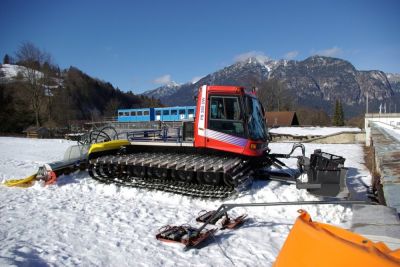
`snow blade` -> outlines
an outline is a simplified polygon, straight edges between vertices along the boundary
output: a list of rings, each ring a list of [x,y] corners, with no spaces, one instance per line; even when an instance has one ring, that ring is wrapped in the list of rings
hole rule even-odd
[[[219,216],[215,216],[217,211],[213,210],[214,211],[201,211],[196,219],[197,223],[198,222],[206,223],[209,219],[210,221],[207,223],[212,224],[217,224],[220,220],[221,228],[222,229],[233,229],[242,224],[245,220],[247,216],[247,214],[243,214],[239,216],[236,218],[230,218],[227,213],[223,214],[222,212]]]
[[[199,232],[197,228],[192,227],[188,225],[176,226],[170,226],[168,225],[161,228],[156,236],[156,239],[165,242],[170,242],[181,243],[186,246],[186,248],[196,247],[199,244],[208,238],[208,237],[218,230],[216,229],[204,229]]]

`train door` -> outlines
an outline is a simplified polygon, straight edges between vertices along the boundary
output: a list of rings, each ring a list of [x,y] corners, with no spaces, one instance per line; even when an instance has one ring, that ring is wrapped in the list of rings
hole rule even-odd
[[[187,118],[190,119],[194,119],[195,115],[195,107],[189,107],[187,110]]]
[[[170,121],[170,110],[166,108],[165,107],[162,111],[162,115],[161,120],[164,121]]]
[[[155,110],[155,120],[158,121],[162,120],[162,110],[157,108]]]
[[[176,109],[172,109],[170,110],[171,114],[171,121],[178,121],[179,119],[178,110]]]
[[[187,116],[185,108],[181,108],[180,110],[179,108],[179,120],[183,120],[187,119]]]

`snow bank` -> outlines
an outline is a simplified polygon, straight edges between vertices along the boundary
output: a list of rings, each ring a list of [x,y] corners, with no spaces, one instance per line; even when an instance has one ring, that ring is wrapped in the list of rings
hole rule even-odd
[[[393,126],[385,123],[379,122],[374,122],[374,124],[375,124],[381,128],[382,128],[389,134],[394,138],[400,141],[400,128],[398,127]]]
[[[297,216],[297,210],[301,208],[307,210],[313,219],[345,227],[349,226],[352,213],[350,207],[329,205],[309,206],[240,208],[232,211],[234,215],[248,213],[249,219],[240,229],[219,231],[206,247],[183,252],[182,246],[163,243],[154,239],[158,229],[167,224],[179,225],[189,223],[196,226],[195,218],[201,210],[215,209],[223,203],[233,203],[311,200],[319,199],[303,190],[297,190],[294,185],[288,185],[273,181],[256,181],[249,190],[236,197],[224,201],[197,199],[156,191],[152,191],[101,184],[90,178],[86,171],[60,177],[57,184],[46,188],[36,185],[27,189],[0,187],[0,266],[40,266],[44,265],[69,266],[220,266],[227,265],[246,266],[271,266],[279,252]],[[74,142],[59,140],[38,140],[19,138],[0,138],[0,177],[7,179],[14,177],[21,177],[34,173],[39,165],[45,162],[61,159],[67,146]],[[314,149],[321,148],[327,152],[342,155],[347,158],[345,165],[350,168],[348,177],[351,195],[360,200],[365,197],[365,185],[370,183],[370,176],[363,162],[363,153],[361,145],[334,145],[306,144],[307,152],[312,153]],[[290,144],[272,143],[271,147],[274,153],[283,153],[289,151]],[[288,161],[288,165],[295,166],[295,161]]]
[[[295,136],[324,136],[338,133],[343,132],[360,132],[361,130],[360,128],[350,127],[281,127],[277,128],[273,128],[269,129],[270,132],[274,134],[289,134]]]

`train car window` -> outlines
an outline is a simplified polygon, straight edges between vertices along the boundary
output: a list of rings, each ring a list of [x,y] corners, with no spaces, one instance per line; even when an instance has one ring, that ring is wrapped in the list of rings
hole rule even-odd
[[[129,112],[124,112],[124,116],[129,116]]]
[[[130,116],[136,116],[136,112],[135,111],[131,111],[130,114]]]
[[[118,116],[123,116],[123,112],[118,112]]]
[[[161,110],[156,110],[156,113],[155,114],[159,116],[161,115]]]
[[[169,115],[170,114],[169,110],[164,110],[163,113],[163,115]]]
[[[149,115],[149,111],[144,111],[144,115],[147,116]]]
[[[179,115],[185,115],[185,110],[179,110]]]
[[[171,110],[171,115],[177,115],[177,110]]]
[[[194,113],[194,109],[189,109],[188,112],[189,115],[193,115]]]
[[[142,116],[143,114],[143,112],[141,111],[137,111],[137,116]]]

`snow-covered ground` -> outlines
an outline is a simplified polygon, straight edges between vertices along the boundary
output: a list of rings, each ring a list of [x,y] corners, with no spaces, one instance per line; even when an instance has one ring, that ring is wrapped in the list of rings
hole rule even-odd
[[[360,132],[361,130],[360,128],[350,127],[279,127],[277,128],[272,128],[271,127],[270,132],[274,134],[288,134],[294,136],[324,136],[338,133],[343,132]]]
[[[382,122],[374,122],[375,124],[381,128],[382,128],[389,134],[394,138],[398,140],[400,143],[400,128],[395,126],[390,125]]]
[[[7,64],[0,64],[0,71],[4,73],[4,77],[7,79],[13,79],[17,77],[19,73],[20,74],[22,75],[23,78],[28,72],[34,73],[32,71],[34,70],[30,69],[29,69],[23,66]],[[36,77],[39,78],[43,77],[43,73],[38,71],[34,71]]]
[[[0,64],[0,81],[5,82],[11,82],[17,79],[19,74],[21,79],[22,78],[29,78],[31,79],[34,73],[37,79],[43,78],[44,74],[42,72],[34,70],[31,69],[23,66],[8,64]],[[56,78],[53,77],[52,80],[58,85],[51,85],[53,86],[46,85],[47,88],[56,88],[63,83],[62,79]]]
[[[236,197],[225,201],[197,199],[163,192],[120,187],[102,184],[90,178],[86,171],[60,177],[55,185],[43,187],[37,184],[28,189],[0,187],[0,266],[211,266],[233,265],[238,266],[271,266],[278,254],[298,214],[296,211],[301,208],[307,210],[314,220],[325,222],[344,227],[349,227],[352,212],[351,208],[337,205],[241,208],[233,210],[233,214],[248,213],[249,219],[240,229],[218,231],[208,245],[200,249],[194,249],[184,252],[181,245],[158,242],[155,238],[158,229],[167,224],[179,225],[188,223],[196,226],[195,218],[201,210],[217,209],[222,203],[233,203],[314,200],[319,199],[304,190],[297,190],[294,185],[281,184],[275,181],[256,181],[249,190]],[[23,177],[36,172],[38,166],[44,163],[61,159],[66,148],[75,143],[63,140],[41,140],[0,137],[0,180]],[[338,145],[306,144],[308,155],[318,148],[330,153],[341,155],[346,158],[345,166],[349,167],[348,182],[352,198],[365,199],[366,185],[370,184],[370,175],[364,164],[362,146],[357,144]],[[291,144],[273,142],[270,146],[275,153],[285,153],[290,150]],[[289,161],[290,165],[295,166],[295,161]]]

